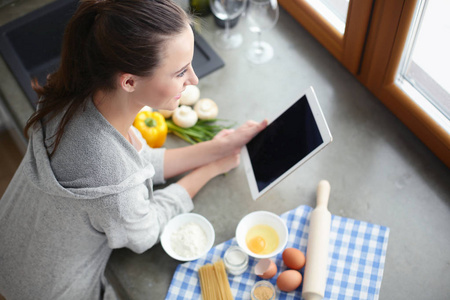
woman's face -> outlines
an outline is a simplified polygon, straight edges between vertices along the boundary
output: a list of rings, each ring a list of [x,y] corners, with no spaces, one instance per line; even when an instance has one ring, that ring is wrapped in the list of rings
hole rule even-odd
[[[165,55],[163,56],[162,63],[155,71],[153,75],[149,77],[139,77],[134,94],[134,98],[140,106],[146,105],[156,109],[174,110],[178,107],[181,94],[187,85],[194,85],[198,84],[198,79],[192,67],[191,63],[193,58],[194,48],[194,37],[193,32],[190,26],[186,26],[186,29],[182,33],[167,41],[165,48]]]

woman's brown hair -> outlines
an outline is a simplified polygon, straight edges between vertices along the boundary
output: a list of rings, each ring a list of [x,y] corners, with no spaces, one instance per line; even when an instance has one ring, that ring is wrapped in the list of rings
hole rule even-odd
[[[64,112],[55,135],[52,154],[56,149],[63,135],[65,127],[72,117],[86,102],[93,93],[99,90],[110,91],[115,88],[115,77],[122,72],[142,76],[151,76],[153,71],[158,67],[164,54],[164,46],[167,39],[182,32],[190,22],[188,15],[176,4],[170,0],[81,0],[75,13],[69,22],[65,30],[63,41],[60,67],[56,72],[49,75],[45,86],[40,86],[34,81],[33,87],[39,96],[38,108],[28,121],[24,130],[26,138],[29,130],[41,121],[46,120]]]

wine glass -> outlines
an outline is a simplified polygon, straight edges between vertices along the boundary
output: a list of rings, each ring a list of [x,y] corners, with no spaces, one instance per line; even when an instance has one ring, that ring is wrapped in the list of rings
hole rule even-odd
[[[244,10],[247,4],[247,0],[209,0],[211,10],[216,17],[224,22],[225,27],[225,31],[219,31],[215,38],[215,42],[218,47],[225,49],[233,49],[239,47],[242,43],[243,39],[241,33],[231,33],[230,28],[230,20],[238,17]]]
[[[252,63],[261,64],[270,60],[273,56],[274,51],[272,46],[268,43],[261,40],[262,31],[266,31],[274,27],[278,20],[279,14],[279,10],[277,0],[249,0],[249,4],[246,13],[247,26],[251,32],[257,33],[257,39],[251,46],[247,53],[247,57]]]

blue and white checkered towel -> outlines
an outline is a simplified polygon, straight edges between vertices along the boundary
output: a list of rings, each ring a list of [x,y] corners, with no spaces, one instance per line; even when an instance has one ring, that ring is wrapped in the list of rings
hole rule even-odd
[[[328,277],[324,299],[378,299],[383,273],[389,233],[389,228],[364,222],[332,215],[329,246],[328,269]],[[173,277],[166,299],[170,300],[179,299],[200,299],[202,295],[198,278],[198,269],[208,263],[212,263],[222,258],[229,245],[238,245],[234,238],[211,249],[206,256],[197,260],[181,264],[177,268]],[[286,222],[289,232],[287,247],[295,247],[306,253],[309,228],[309,219],[312,208],[303,205],[281,215]],[[228,275],[232,293],[235,299],[250,299],[250,291],[255,282],[261,279],[254,274],[254,267],[258,261],[257,259],[249,258],[249,267],[246,272],[238,276]],[[288,293],[277,290],[277,299],[300,299],[302,284],[297,290]],[[278,273],[270,280],[276,287],[276,279],[280,273],[286,269],[280,254],[272,259],[278,267]]]

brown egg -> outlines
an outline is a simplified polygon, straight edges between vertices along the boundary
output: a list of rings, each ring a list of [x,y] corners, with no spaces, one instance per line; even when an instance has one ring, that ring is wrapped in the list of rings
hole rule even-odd
[[[255,274],[260,277],[264,279],[269,279],[276,275],[277,271],[277,267],[275,263],[272,260],[268,259],[261,259],[255,266]]]
[[[277,285],[280,290],[286,292],[290,292],[298,288],[300,285],[302,281],[302,277],[301,273],[295,270],[288,270],[284,271],[278,276],[277,281]]]
[[[287,267],[291,269],[298,270],[299,270],[304,267],[305,263],[305,256],[299,249],[293,248],[286,248],[283,252],[282,254],[282,258]]]

